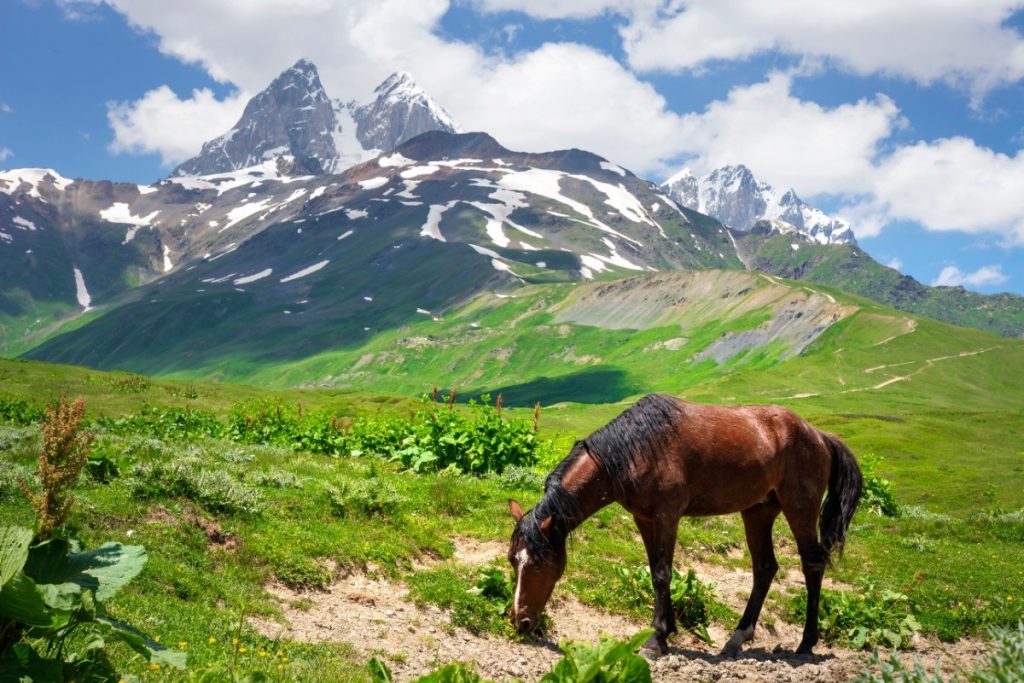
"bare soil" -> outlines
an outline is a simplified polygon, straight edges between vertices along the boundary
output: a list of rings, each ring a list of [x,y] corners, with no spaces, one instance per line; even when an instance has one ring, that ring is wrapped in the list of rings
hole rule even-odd
[[[370,573],[354,572],[339,578],[327,591],[301,592],[274,583],[266,588],[280,602],[284,621],[253,620],[254,627],[266,636],[308,642],[343,642],[351,644],[362,657],[380,656],[391,667],[397,680],[406,681],[449,661],[473,662],[481,675],[494,681],[537,680],[562,657],[557,645],[562,640],[594,641],[601,633],[625,638],[646,627],[644,623],[598,610],[557,589],[547,608],[553,627],[538,641],[518,643],[487,634],[476,634],[452,626],[447,612],[434,606],[417,607],[409,599],[406,585]],[[668,654],[650,662],[654,681],[708,681],[756,683],[821,683],[851,679],[865,669],[866,653],[819,645],[815,656],[798,656],[792,653],[801,636],[801,626],[785,623],[766,606],[762,624],[739,658],[732,660],[717,655],[731,633],[715,624],[708,629],[717,646],[708,646],[686,633],[675,635]],[[947,645],[921,640],[907,657],[919,657],[932,672],[939,659],[947,672],[969,667],[985,654],[984,644],[970,639]],[[749,572],[717,565],[689,562],[703,580],[715,582],[719,599],[741,612],[750,586]],[[457,538],[453,561],[470,565],[485,565],[505,555],[505,544]],[[802,584],[799,572],[780,572],[774,590]]]

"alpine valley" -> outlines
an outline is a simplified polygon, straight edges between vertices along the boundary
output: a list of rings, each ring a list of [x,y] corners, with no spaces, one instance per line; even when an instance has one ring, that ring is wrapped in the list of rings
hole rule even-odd
[[[484,132],[467,132],[405,72],[391,75],[365,104],[330,99],[313,64],[301,59],[250,101],[238,123],[161,181],[148,186],[65,178],[50,168],[0,171],[0,351],[29,358],[160,375],[394,390],[421,390],[431,381],[482,391],[563,373],[566,362],[593,377],[611,372],[627,396],[656,379],[665,362],[702,369],[691,377],[723,376],[738,364],[771,364],[799,354],[851,325],[877,341],[934,323],[917,318],[922,315],[1011,337],[1024,335],[1024,298],[928,287],[877,263],[855,245],[852,228],[801,201],[792,190],[780,195],[742,167],[725,167],[698,179],[685,169],[660,187],[595,154],[576,149],[539,153],[512,152]],[[604,334],[600,352],[586,340]]]

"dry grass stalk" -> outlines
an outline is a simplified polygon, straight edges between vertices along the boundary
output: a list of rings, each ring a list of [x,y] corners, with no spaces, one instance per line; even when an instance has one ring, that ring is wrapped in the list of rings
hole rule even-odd
[[[93,435],[81,429],[85,406],[82,397],[70,403],[63,394],[60,401],[49,406],[46,411],[46,417],[42,424],[42,444],[37,475],[41,484],[41,492],[36,494],[23,484],[22,488],[36,512],[36,541],[52,538],[53,531],[65,523],[73,502],[71,490],[77,482],[89,454]]]

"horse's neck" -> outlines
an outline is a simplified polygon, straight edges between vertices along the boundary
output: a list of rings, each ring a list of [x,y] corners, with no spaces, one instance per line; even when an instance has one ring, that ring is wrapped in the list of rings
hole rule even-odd
[[[612,484],[604,469],[589,452],[585,451],[565,470],[561,477],[561,485],[576,501],[579,515],[572,526],[574,528],[602,508],[615,501]]]

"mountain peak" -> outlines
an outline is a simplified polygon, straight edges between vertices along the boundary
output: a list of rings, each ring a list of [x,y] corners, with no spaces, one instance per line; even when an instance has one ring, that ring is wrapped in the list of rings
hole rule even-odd
[[[271,159],[289,157],[287,166],[299,174],[315,174],[336,172],[391,149],[420,134],[432,130],[457,132],[459,127],[444,109],[416,84],[411,74],[401,71],[393,73],[374,90],[374,100],[367,104],[331,102],[322,84],[316,65],[304,56],[282,72],[262,91],[250,100],[238,122],[226,133],[204,144],[200,154],[176,167],[173,176],[190,176],[223,173],[257,165]]]
[[[800,199],[794,190],[790,189],[781,195],[769,184],[758,180],[750,169],[742,164],[720,166],[699,179],[685,168],[663,184],[667,194],[684,206],[711,215],[730,227],[742,231],[751,231],[758,222],[766,219],[777,228],[779,223],[787,224],[793,229],[821,243],[855,243],[852,229],[844,220],[831,217]]]

